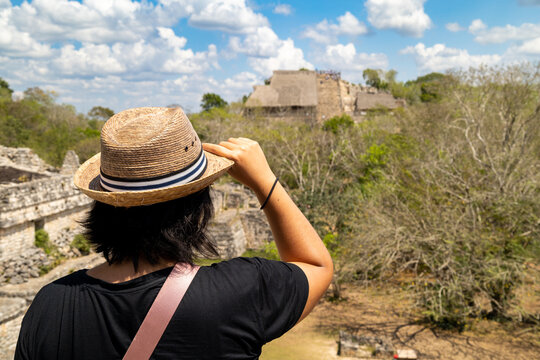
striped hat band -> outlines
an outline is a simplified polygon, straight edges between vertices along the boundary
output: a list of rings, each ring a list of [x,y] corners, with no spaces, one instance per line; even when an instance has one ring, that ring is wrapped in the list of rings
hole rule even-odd
[[[100,183],[103,189],[111,192],[132,191],[138,191],[151,190],[165,188],[189,183],[200,178],[204,173],[207,167],[207,160],[203,150],[201,149],[200,153],[196,160],[184,168],[169,174],[151,178],[139,179],[134,179],[118,178],[105,175],[100,168]]]

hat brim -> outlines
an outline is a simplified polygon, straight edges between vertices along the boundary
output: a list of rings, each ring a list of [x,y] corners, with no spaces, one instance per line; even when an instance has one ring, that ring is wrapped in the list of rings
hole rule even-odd
[[[112,192],[106,191],[101,187],[99,179],[101,158],[101,153],[98,153],[81,165],[74,176],[74,183],[81,191],[94,200],[118,207],[130,207],[148,205],[173,200],[196,192],[208,186],[225,173],[228,169],[234,165],[233,161],[205,151],[205,155],[207,159],[207,166],[206,170],[201,177],[190,183],[152,190]]]

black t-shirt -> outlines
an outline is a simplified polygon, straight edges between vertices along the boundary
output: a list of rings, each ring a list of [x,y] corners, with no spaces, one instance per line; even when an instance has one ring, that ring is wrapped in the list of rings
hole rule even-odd
[[[153,354],[151,359],[258,359],[263,344],[283,334],[297,322],[304,308],[308,294],[307,278],[301,269],[293,264],[256,258],[235,258],[199,270],[164,333]],[[36,296],[23,321],[14,359],[121,359],[124,355],[157,294],[172,268],[168,268],[120,284],[112,284],[88,276],[85,269],[78,271],[44,287]]]

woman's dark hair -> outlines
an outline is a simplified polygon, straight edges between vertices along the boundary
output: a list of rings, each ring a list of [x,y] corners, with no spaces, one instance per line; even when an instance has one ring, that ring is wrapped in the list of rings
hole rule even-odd
[[[161,259],[192,264],[196,255],[209,256],[218,256],[217,250],[207,234],[207,225],[213,214],[213,206],[208,187],[201,191],[182,198],[152,205],[127,208],[113,206],[95,201],[86,219],[82,224],[85,229],[85,235],[98,253],[102,253],[109,264],[119,263],[125,260],[132,260],[137,270],[139,257],[144,257],[150,264],[157,264]]]

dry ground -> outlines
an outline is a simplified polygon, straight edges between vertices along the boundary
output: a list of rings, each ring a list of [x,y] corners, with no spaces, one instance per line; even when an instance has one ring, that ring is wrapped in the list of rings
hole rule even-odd
[[[420,359],[540,359],[540,334],[536,333],[534,328],[525,326],[512,328],[492,321],[482,320],[474,324],[473,329],[459,333],[436,329],[428,325],[420,324],[414,316],[408,312],[410,301],[405,294],[393,289],[379,289],[354,287],[350,286],[345,290],[346,301],[335,303],[324,301],[318,305],[312,314],[288,333],[263,347],[262,360],[292,359],[301,360],[346,359],[336,355],[339,330],[347,330],[362,335],[387,339],[397,348],[413,348],[418,354]]]

